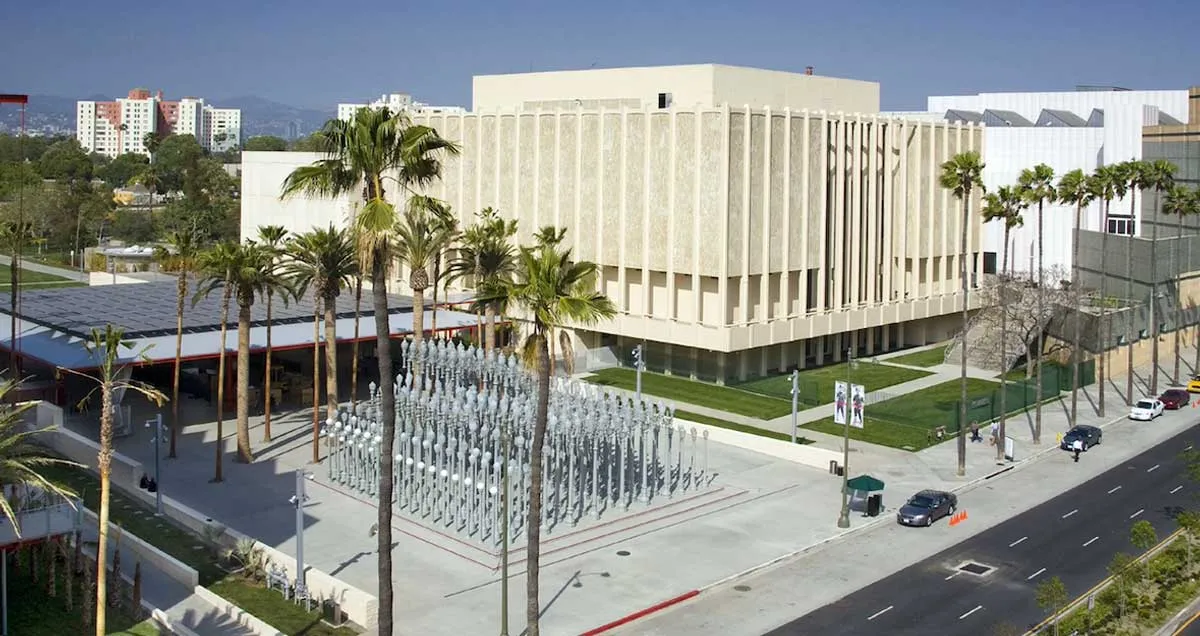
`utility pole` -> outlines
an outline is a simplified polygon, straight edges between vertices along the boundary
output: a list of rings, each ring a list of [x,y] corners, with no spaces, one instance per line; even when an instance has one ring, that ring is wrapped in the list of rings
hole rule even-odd
[[[155,418],[146,422],[146,427],[154,427],[154,436],[151,441],[154,445],[154,489],[156,501],[156,509],[155,516],[163,516],[162,495],[161,464],[161,447],[164,440],[163,429],[163,419],[160,411]]]
[[[644,357],[644,344],[638,344],[633,351],[634,363],[636,371],[636,398],[639,403],[642,398],[642,372],[645,366]]]
[[[792,395],[791,432],[791,443],[794,444],[797,442],[798,416],[799,374],[798,370],[794,370],[791,377],[792,383],[791,393]]]
[[[295,493],[288,501],[293,504],[295,511],[296,535],[296,573],[295,588],[297,592],[306,591],[305,580],[305,571],[303,547],[304,516],[303,507],[308,498],[305,492],[305,480],[308,474],[302,469],[296,469],[295,474]]]
[[[844,428],[843,451],[843,458],[842,467],[843,471],[842,498],[841,508],[837,524],[838,528],[850,528],[849,512],[848,481],[849,432],[851,419],[850,410],[850,396],[847,395],[847,409]],[[851,371],[854,365],[853,346],[847,349],[847,391],[851,391],[852,384]]]

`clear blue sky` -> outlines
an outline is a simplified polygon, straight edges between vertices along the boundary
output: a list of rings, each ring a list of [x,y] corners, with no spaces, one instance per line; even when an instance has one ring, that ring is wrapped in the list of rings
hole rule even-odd
[[[252,94],[292,105],[332,110],[337,101],[361,100],[387,92],[407,92],[428,103],[470,105],[471,75],[575,68],[712,62],[799,71],[811,64],[819,74],[881,82],[884,109],[921,109],[927,95],[989,91],[1070,90],[1077,84],[1109,84],[1142,89],[1174,89],[1200,83],[1200,3],[1193,0],[1009,0],[1005,2],[933,2],[926,0],[876,0],[828,2],[673,0],[602,0],[598,2],[551,2],[466,0],[409,2],[377,0],[203,0],[199,2],[97,3],[80,0],[42,0],[12,4],[5,9],[0,47],[0,91],[80,97],[95,94],[117,95],[137,85],[163,89],[169,97],[198,94],[211,100]]]

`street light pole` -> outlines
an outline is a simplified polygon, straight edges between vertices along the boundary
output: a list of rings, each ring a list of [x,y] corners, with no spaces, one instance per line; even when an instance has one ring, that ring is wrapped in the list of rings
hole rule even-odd
[[[146,427],[154,426],[154,435],[152,442],[154,445],[154,476],[156,516],[163,516],[162,493],[161,464],[161,447],[163,440],[163,420],[161,412],[156,415],[155,419],[146,422]]]
[[[296,535],[296,574],[295,587],[297,591],[305,590],[305,571],[303,547],[304,514],[303,507],[308,498],[305,492],[305,480],[307,475],[303,469],[296,469],[295,474],[295,494],[288,500],[294,505],[295,511]]]
[[[847,408],[844,429],[842,470],[843,468],[842,501],[841,508],[836,527],[843,528],[850,528],[849,512],[848,481],[849,432],[851,419],[850,409]],[[852,394],[851,371],[854,363],[852,346],[847,351],[847,392]],[[851,395],[847,395],[847,406],[849,405]]]
[[[799,390],[798,388],[799,374],[798,370],[794,370],[791,377],[792,383],[791,394],[792,392],[791,435],[791,443],[794,444],[797,442],[798,415],[798,398]]]
[[[644,359],[644,349],[642,344],[638,344],[633,351],[633,355],[635,360],[636,376],[636,398],[640,403],[642,396],[642,371],[645,366]]]

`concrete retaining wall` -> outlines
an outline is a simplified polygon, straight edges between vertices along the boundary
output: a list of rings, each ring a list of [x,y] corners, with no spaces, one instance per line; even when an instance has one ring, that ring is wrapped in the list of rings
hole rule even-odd
[[[110,522],[109,527],[109,536],[118,542],[121,549],[133,554],[137,559],[190,588],[199,585],[199,579],[198,572],[194,569],[123,529],[116,526]],[[98,525],[99,521],[96,513],[84,508],[82,512],[88,524]]]
[[[842,461],[842,454],[809,445],[793,444],[789,442],[697,423],[676,417],[675,421],[687,427],[695,427],[700,435],[707,431],[711,441],[760,453],[784,460],[828,471],[830,461]]]
[[[38,441],[43,443],[67,458],[85,466],[94,471],[99,451],[99,443],[75,433],[59,425],[50,433],[40,436]],[[114,452],[110,476],[111,484],[125,491],[140,493],[139,484],[141,478],[146,472],[142,464],[118,452]],[[39,404],[38,415],[40,422],[43,412],[43,408]]]
[[[257,636],[285,636],[284,634],[256,617],[248,613],[228,600],[201,586],[196,586],[194,590],[195,594],[227,615]]]

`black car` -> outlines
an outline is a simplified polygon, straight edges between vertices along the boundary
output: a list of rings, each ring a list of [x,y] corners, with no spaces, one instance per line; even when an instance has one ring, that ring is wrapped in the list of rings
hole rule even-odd
[[[1064,436],[1059,448],[1065,450],[1072,450],[1072,445],[1074,441],[1079,440],[1083,441],[1083,450],[1087,450],[1090,446],[1100,445],[1102,438],[1102,430],[1096,427],[1087,425],[1078,425],[1069,430]]]
[[[957,497],[953,493],[931,490],[923,490],[914,495],[898,510],[897,517],[898,524],[912,526],[930,526],[935,521],[940,518],[952,515],[955,511],[957,506]]]

